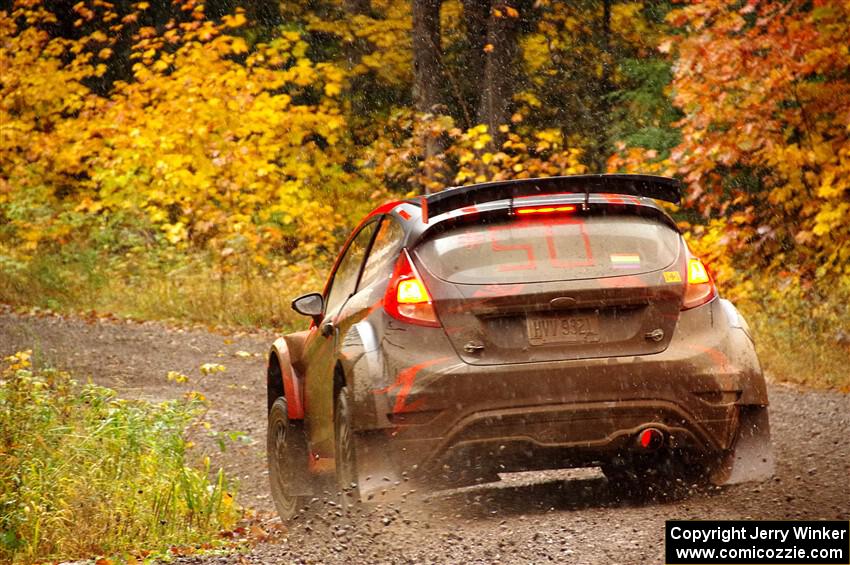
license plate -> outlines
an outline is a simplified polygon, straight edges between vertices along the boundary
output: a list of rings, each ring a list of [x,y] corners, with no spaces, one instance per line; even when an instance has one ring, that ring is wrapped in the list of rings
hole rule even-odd
[[[529,343],[533,346],[553,344],[563,344],[594,343],[599,341],[599,323],[597,317],[589,315],[578,316],[574,315],[571,316],[527,316],[527,327]]]

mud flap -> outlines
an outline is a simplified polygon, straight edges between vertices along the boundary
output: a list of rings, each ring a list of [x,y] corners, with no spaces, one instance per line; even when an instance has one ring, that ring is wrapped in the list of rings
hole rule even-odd
[[[387,452],[387,444],[385,435],[383,431],[372,431],[355,434],[356,464],[358,490],[362,501],[367,502],[377,502],[392,501],[400,498],[404,493],[412,488],[405,474],[401,473]]]
[[[303,422],[289,422],[289,433],[294,435],[297,438],[291,448],[291,458],[295,461],[304,463],[293,466],[290,477],[292,494],[298,496],[306,496],[314,494],[314,480],[308,469],[308,454],[306,437],[303,426]]]
[[[771,443],[768,410],[767,406],[746,406],[741,408],[740,423],[733,449],[726,454],[712,472],[710,478],[711,483],[717,485],[729,485],[747,482],[754,482],[765,481],[774,475],[774,461]]]

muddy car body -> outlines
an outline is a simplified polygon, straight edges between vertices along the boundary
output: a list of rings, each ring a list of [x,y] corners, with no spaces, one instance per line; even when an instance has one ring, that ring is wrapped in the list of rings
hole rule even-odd
[[[690,253],[674,221],[653,199],[678,201],[678,185],[673,179],[634,175],[586,175],[494,183],[451,189],[427,197],[383,205],[363,220],[346,243],[323,292],[295,299],[293,308],[314,318],[309,329],[278,338],[271,351],[268,374],[270,475],[277,508],[285,517],[328,476],[351,495],[369,497],[407,479],[445,484],[495,480],[500,472],[600,465],[611,481],[640,480],[658,471],[696,471],[717,483],[764,479],[772,473],[765,384],[748,327],[734,306],[721,298],[701,262]]]

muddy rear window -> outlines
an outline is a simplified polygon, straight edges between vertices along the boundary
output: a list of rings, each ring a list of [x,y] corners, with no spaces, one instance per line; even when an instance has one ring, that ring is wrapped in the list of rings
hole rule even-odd
[[[662,269],[672,264],[678,253],[679,235],[670,227],[642,217],[626,216],[568,217],[561,217],[508,219],[484,225],[466,225],[441,233],[419,245],[416,252],[427,268],[440,279],[459,284],[487,284],[587,279],[644,273]]]

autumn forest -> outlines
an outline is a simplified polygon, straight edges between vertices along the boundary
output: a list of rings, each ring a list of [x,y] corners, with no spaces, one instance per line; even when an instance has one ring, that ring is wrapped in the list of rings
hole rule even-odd
[[[92,562],[100,565],[175,562],[455,562],[653,562],[661,556],[666,518],[846,519],[850,325],[850,0],[0,0],[0,563]],[[487,491],[473,485],[452,504],[434,498],[421,514],[402,513],[401,506],[348,506],[341,494],[317,494],[292,524],[272,514],[266,455],[268,434],[279,462],[282,439],[303,428],[283,417],[267,428],[267,411],[288,404],[266,393],[282,369],[269,363],[269,346],[281,333],[306,328],[309,320],[290,309],[293,297],[321,289],[342,243],[363,215],[384,202],[483,181],[606,172],[675,176],[683,185],[682,205],[663,204],[721,291],[745,316],[767,380],[777,475],[767,482],[701,492],[687,479],[643,499],[609,478],[523,480]],[[736,360],[693,344],[711,361],[723,392],[693,395],[744,422],[741,391],[727,386]],[[400,407],[419,370],[428,363],[398,370],[397,392]],[[331,462],[311,449],[300,457],[309,468]],[[655,358],[667,377],[687,382]],[[415,413],[440,419],[431,408]]]
[[[848,0],[702,0],[684,3],[659,0],[291,0],[149,0],[5,0],[0,3],[0,301],[25,309],[94,312],[215,324],[287,327],[298,322],[287,306],[293,295],[318,288],[339,245],[358,218],[382,201],[485,180],[614,171],[672,175],[684,181],[686,202],[672,211],[694,250],[705,259],[724,292],[747,312],[762,338],[764,363],[787,378],[814,378],[820,386],[846,386],[850,272],[850,8]],[[810,345],[795,361],[775,353],[801,341]]]

